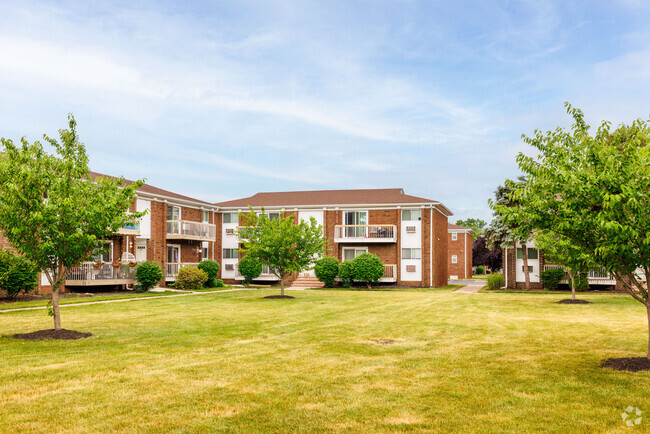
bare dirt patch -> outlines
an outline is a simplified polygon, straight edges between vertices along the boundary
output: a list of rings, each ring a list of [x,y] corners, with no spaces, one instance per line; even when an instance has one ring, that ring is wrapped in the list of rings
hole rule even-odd
[[[621,358],[607,359],[602,363],[601,367],[633,372],[646,371],[650,371],[650,359],[643,357],[631,357],[627,358]]]
[[[85,338],[92,336],[92,334],[64,329],[58,330],[50,329],[23,334],[17,334],[13,336],[15,339],[32,340],[75,340]]]

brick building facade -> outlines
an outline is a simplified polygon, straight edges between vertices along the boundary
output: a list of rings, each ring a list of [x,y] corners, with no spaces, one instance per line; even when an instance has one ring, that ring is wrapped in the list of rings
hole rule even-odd
[[[449,223],[448,226],[448,257],[449,279],[453,280],[460,279],[472,279],[472,264],[473,256],[472,245],[474,232],[470,229]]]

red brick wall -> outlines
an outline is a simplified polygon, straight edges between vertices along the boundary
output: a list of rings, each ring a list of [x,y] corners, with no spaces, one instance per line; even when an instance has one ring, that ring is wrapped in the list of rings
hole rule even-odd
[[[459,279],[467,279],[472,277],[472,238],[470,234],[464,233],[457,233],[457,239],[455,242],[452,238],[453,233],[448,233],[448,247],[449,253],[448,258],[449,276],[453,275],[458,276]],[[457,255],[457,263],[453,265],[452,260],[453,255]]]
[[[440,212],[432,208],[433,222],[433,286],[437,287],[447,285],[449,273],[448,270],[448,218]]]

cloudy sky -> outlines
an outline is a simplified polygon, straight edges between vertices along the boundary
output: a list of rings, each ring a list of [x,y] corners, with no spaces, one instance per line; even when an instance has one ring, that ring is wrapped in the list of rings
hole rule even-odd
[[[451,219],[471,217],[490,218],[487,200],[497,185],[518,174],[514,158],[519,151],[529,152],[520,135],[570,124],[563,105],[566,100],[584,110],[592,126],[605,118],[617,124],[650,115],[650,2],[645,0],[605,1],[497,1],[266,0],[252,1],[1,1],[0,6],[0,137],[35,140],[66,126],[66,115],[73,112],[93,170],[132,179],[145,178],[152,185],[214,202],[266,191],[401,187],[409,194],[443,201],[456,215]]]

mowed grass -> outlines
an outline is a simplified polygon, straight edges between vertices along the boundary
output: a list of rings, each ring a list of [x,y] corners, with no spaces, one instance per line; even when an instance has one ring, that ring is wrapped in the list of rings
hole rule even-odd
[[[92,338],[75,341],[21,341],[8,336],[51,327],[50,319],[41,310],[0,314],[0,409],[0,432],[31,431],[81,432],[110,431],[270,432],[377,431],[529,432],[534,431],[588,432],[628,431],[620,418],[624,408],[633,405],[645,411],[639,431],[650,428],[650,373],[619,372],[598,367],[604,358],[645,355],[647,330],[644,307],[625,295],[582,295],[592,305],[557,305],[560,295],[431,292],[289,291],[295,300],[263,300],[270,291],[240,291],[234,292],[63,308],[63,328],[92,332]],[[387,346],[378,342],[395,341]]]
[[[137,293],[139,292],[86,296],[81,295],[68,298],[62,298],[58,301],[60,305],[76,304],[112,300],[118,300],[136,298],[155,297],[171,295],[178,295],[178,292],[170,291],[164,291],[162,292],[149,292]],[[18,301],[6,303],[0,303],[0,310],[18,309],[36,307],[46,307],[50,302],[50,295],[44,296],[42,300],[22,301]]]

